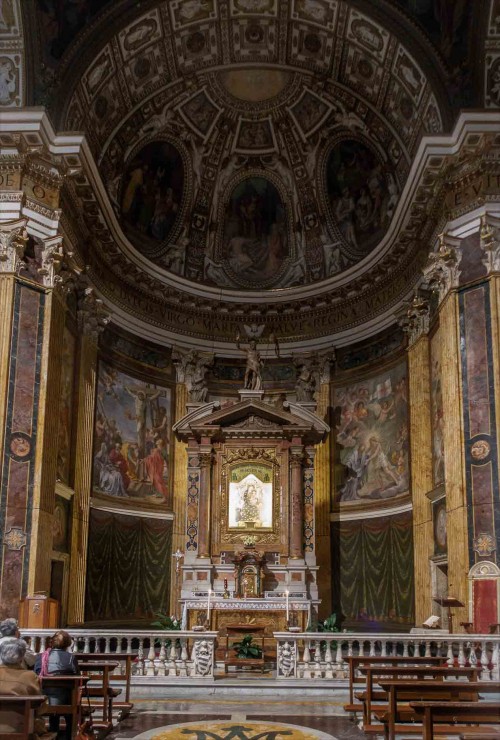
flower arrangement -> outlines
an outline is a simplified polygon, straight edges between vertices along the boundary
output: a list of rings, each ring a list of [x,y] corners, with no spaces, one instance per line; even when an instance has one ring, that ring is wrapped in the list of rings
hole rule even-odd
[[[251,547],[255,545],[256,541],[256,537],[249,535],[251,536],[246,536],[243,540],[243,544],[247,547]]]

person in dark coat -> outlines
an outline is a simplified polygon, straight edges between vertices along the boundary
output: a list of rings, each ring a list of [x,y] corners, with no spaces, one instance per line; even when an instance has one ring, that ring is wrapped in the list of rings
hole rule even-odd
[[[75,656],[67,651],[73,642],[71,637],[65,630],[58,630],[50,640],[50,647],[37,656],[34,668],[35,672],[42,678],[43,693],[47,696],[50,705],[62,705],[71,703],[71,689],[59,687],[43,686],[43,676],[52,676],[79,675],[80,671]],[[49,715],[49,729],[54,732],[59,732],[60,715]],[[66,724],[66,731],[62,737],[72,740],[72,715],[64,715]]]

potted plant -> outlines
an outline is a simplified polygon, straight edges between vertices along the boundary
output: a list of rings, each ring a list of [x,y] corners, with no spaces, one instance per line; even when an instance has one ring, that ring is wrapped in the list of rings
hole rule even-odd
[[[156,621],[152,622],[150,625],[158,630],[172,631],[181,629],[181,623],[175,616],[160,612],[154,614]],[[171,644],[171,640],[167,639],[165,642],[165,648],[168,649]],[[155,640],[155,647],[159,647],[161,644],[160,640]],[[177,645],[178,647],[180,641],[176,640]]]
[[[253,637],[250,635],[245,635],[240,642],[234,643],[232,647],[236,650],[236,657],[239,659],[256,659],[261,658],[262,654],[261,648],[253,643]]]

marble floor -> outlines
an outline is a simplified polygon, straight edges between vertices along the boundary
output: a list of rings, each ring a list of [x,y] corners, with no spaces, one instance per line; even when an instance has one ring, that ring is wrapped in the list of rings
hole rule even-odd
[[[133,713],[119,724],[109,738],[120,740],[135,738],[139,740],[209,740],[354,740],[367,737],[341,709],[346,699],[342,691],[342,696],[322,699],[316,698],[271,699],[267,697],[259,697],[254,700],[232,696],[217,698],[191,698],[187,701],[177,699],[135,699]]]

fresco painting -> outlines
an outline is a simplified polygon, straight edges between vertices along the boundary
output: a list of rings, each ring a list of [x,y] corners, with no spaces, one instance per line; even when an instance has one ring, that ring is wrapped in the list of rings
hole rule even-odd
[[[101,9],[111,2],[111,0],[38,0],[37,4],[41,21],[40,26],[44,39],[47,57],[53,60],[59,60],[76,36]]]
[[[113,501],[120,506],[128,507],[138,505],[168,506],[172,500],[169,482],[169,455],[170,445],[169,430],[171,426],[171,394],[170,390],[131,377],[102,362],[99,369],[94,445],[94,467],[93,494]]]
[[[181,204],[184,181],[184,170],[181,156],[173,145],[165,141],[156,141],[148,144],[135,156],[129,164],[123,180],[120,207],[122,223],[125,233],[136,247],[147,255],[166,242],[177,219]]]
[[[56,494],[55,501],[54,512],[52,529],[53,537],[53,541],[52,546],[54,551],[66,553],[70,553],[70,529],[71,503],[72,502]]]
[[[433,470],[433,475],[434,487],[444,482],[444,420],[441,378],[440,337],[440,333],[438,329],[433,336],[430,345],[431,373],[431,398],[432,432]]]
[[[406,494],[409,486],[408,437],[408,419],[406,365],[402,363],[393,369],[348,386],[337,388],[334,393],[334,404],[337,417],[336,430],[336,442],[340,449],[340,462],[344,470],[344,481],[338,492],[337,500],[343,503],[392,498]]]
[[[348,253],[354,257],[366,254],[381,240],[389,225],[398,201],[398,194],[396,182],[392,175],[386,172],[384,167],[375,154],[365,145],[355,139],[346,139],[334,145],[328,157],[326,173],[326,184],[331,217],[343,236]]]
[[[65,326],[63,340],[60,394],[58,444],[57,467],[57,478],[66,484],[70,483],[71,444],[73,401],[74,383],[74,369],[76,346],[76,338],[69,329]]]
[[[276,187],[267,179],[260,177],[252,177],[244,180],[235,187],[231,194],[227,208],[224,227],[224,245],[223,264],[227,271],[239,281],[257,284],[271,280],[278,275],[285,259],[288,255],[287,233],[285,208]]]

